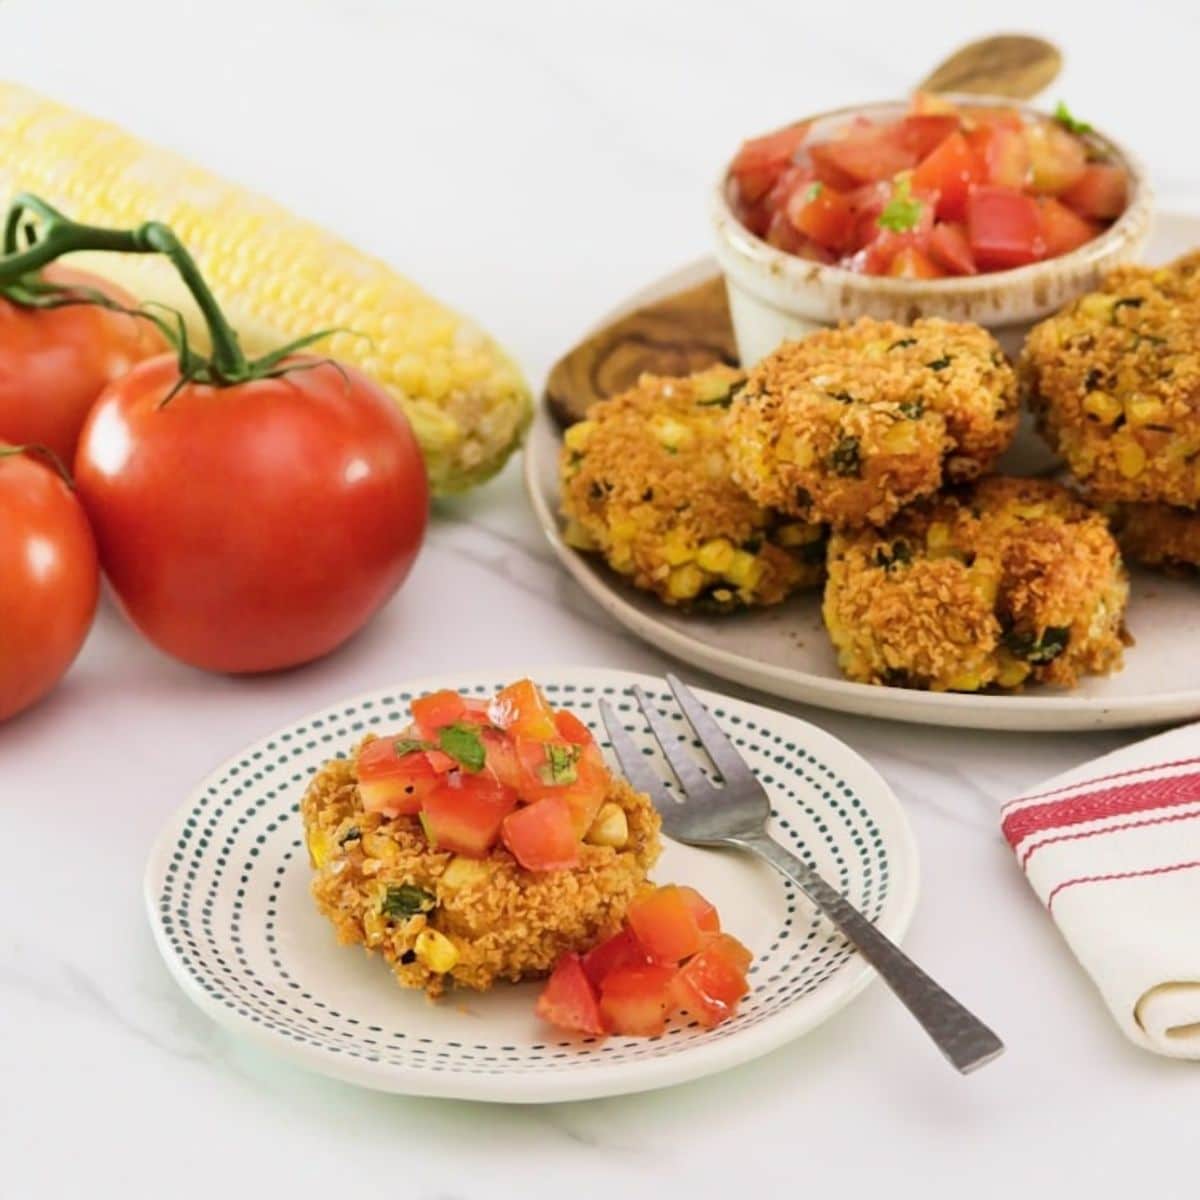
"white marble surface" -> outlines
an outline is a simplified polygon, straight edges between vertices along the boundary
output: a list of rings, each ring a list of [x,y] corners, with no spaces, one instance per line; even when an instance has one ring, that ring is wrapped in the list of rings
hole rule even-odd
[[[643,1097],[525,1110],[381,1097],[305,1075],[217,1030],[182,997],[155,955],[139,898],[142,864],[157,827],[199,776],[250,739],[314,707],[364,688],[445,669],[571,663],[658,669],[662,661],[609,626],[550,562],[510,469],[496,485],[441,510],[413,578],[365,635],[325,663],[275,678],[234,680],[205,676],[159,657],[106,604],[80,662],[50,701],[0,730],[0,1189],[5,1198],[288,1196],[469,1200],[505,1196],[865,1195],[869,1186],[925,1196],[1194,1195],[1195,1067],[1149,1057],[1124,1042],[1036,904],[997,833],[997,805],[1017,789],[1120,743],[1123,736],[1011,736],[944,732],[806,712],[868,756],[906,801],[923,851],[924,893],[909,941],[912,952],[991,1020],[1011,1043],[1005,1059],[965,1082],[946,1069],[899,1007],[877,986],[817,1034],[760,1062],[694,1085]],[[9,0],[0,7],[0,38],[9,75],[131,125],[336,226],[480,317],[518,353],[534,382],[589,321],[632,289],[706,250],[703,189],[738,136],[814,108],[900,92],[945,49],[992,27],[998,13],[916,1],[828,6],[652,2],[411,4],[378,0],[214,0],[180,3]],[[1184,95],[1199,31],[1194,5],[1141,4],[1105,11],[1018,1],[1003,6],[1003,24],[1045,31],[1070,48],[1067,72],[1052,93],[1141,150],[1168,202],[1200,207],[1200,161],[1189,143]]]

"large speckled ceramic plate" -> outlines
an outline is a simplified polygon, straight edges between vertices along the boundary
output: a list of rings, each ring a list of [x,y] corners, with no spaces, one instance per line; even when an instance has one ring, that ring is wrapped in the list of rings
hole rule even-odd
[[[736,1018],[711,1032],[677,1021],[660,1038],[595,1040],[566,1037],[534,1017],[538,984],[502,985],[485,994],[457,991],[438,1004],[398,987],[382,960],[338,943],[309,896],[310,874],[297,804],[312,773],[327,757],[346,754],[364,732],[403,725],[412,696],[441,686],[488,696],[509,680],[492,674],[419,681],[334,705],[250,745],[201,783],[164,830],[149,859],[144,894],[156,941],[172,974],[191,998],[216,1021],[309,1069],[367,1087],[401,1093],[506,1102],[560,1101],[645,1090],[693,1079],[750,1060],[815,1027],[855,997],[874,973],[792,887],[764,865],[739,854],[695,849],[668,842],[653,877],[697,886],[717,905],[725,926],[755,953],[751,993]],[[876,772],[848,747],[807,722],[715,694],[699,693],[768,787],[773,803],[772,833],[819,870],[887,934],[897,940],[907,927],[917,896],[918,870],[914,839],[896,798]],[[662,680],[600,670],[557,670],[538,676],[552,702],[578,712],[605,746],[596,700],[611,697],[632,735],[649,754],[653,745],[626,691],[638,682],[665,712],[675,710]]]
[[[560,432],[556,422],[544,405],[530,435],[525,458],[525,483],[535,513],[559,559],[584,590],[633,633],[671,655],[723,677],[775,695],[852,713],[947,726],[1039,731],[1115,728],[1179,721],[1200,715],[1200,684],[1194,664],[1194,649],[1200,645],[1200,582],[1134,570],[1128,625],[1137,642],[1127,653],[1125,669],[1112,677],[1088,679],[1074,692],[1035,687],[1016,695],[939,694],[900,688],[870,686],[846,681],[840,674],[820,616],[819,594],[800,595],[778,608],[726,618],[678,613],[637,591],[599,561],[567,547],[559,534],[557,465]],[[1159,214],[1148,248],[1147,260],[1160,263],[1200,245],[1200,217]],[[693,286],[717,268],[710,260],[686,269],[631,299],[626,311]],[[1010,455],[1010,469],[1020,474],[1045,469],[1047,458],[1031,431],[1023,429]]]

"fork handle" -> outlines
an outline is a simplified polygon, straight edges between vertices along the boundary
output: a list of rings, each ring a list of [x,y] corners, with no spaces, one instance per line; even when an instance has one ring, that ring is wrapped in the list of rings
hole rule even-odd
[[[737,840],[737,844],[759,855],[795,884],[822,911],[883,978],[955,1068],[965,1075],[995,1058],[1005,1049],[999,1037],[917,966],[820,875],[766,834]]]

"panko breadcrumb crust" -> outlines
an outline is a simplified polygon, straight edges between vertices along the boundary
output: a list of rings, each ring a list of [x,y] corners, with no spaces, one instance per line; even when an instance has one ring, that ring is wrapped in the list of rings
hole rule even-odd
[[[1200,568],[1200,511],[1172,507],[1165,504],[1117,504],[1106,509],[1111,525],[1124,554],[1129,561],[1151,567],[1190,572]]]
[[[469,860],[431,848],[416,817],[389,818],[363,811],[357,788],[353,759],[330,759],[313,777],[302,800],[301,811],[310,851],[323,848],[310,889],[319,909],[332,923],[341,944],[360,944],[385,959],[400,984],[438,997],[449,984],[485,991],[499,980],[515,981],[547,974],[564,951],[582,952],[619,929],[630,901],[647,885],[647,875],[660,853],[659,818],[648,798],[613,776],[606,800],[619,804],[626,814],[630,837],[624,849],[583,844],[578,868],[546,872],[524,871],[501,844],[484,860]],[[414,956],[417,936],[428,926],[451,939],[459,958],[447,975],[432,971]],[[391,919],[381,911],[388,888],[410,884],[434,895],[437,905],[428,913]]]
[[[1200,505],[1200,254],[1198,250],[1163,268],[1127,266],[1109,273],[1098,291],[1084,296],[1031,330],[1018,364],[1021,386],[1042,433],[1095,501],[1159,502],[1184,508]]]
[[[731,478],[723,423],[725,412],[745,376],[729,367],[719,366],[679,379],[644,374],[632,389],[590,407],[587,419],[567,429],[561,458],[562,512],[566,519],[565,538],[575,548],[600,553],[611,567],[668,604],[719,611],[777,604],[798,588],[820,584],[823,574],[825,537],[822,528],[778,516],[747,497]]]
[[[1016,376],[995,339],[979,326],[925,317],[910,326],[863,317],[852,324],[817,332],[800,341],[786,343],[751,370],[729,413],[730,456],[734,478],[756,501],[800,518],[842,529],[884,524],[905,506],[945,485],[973,480],[987,472],[1015,435],[1018,415]]]
[[[1034,680],[1072,687],[1082,674],[1111,672],[1121,666],[1128,585],[1119,550],[1103,518],[1062,487],[1043,480],[992,477],[959,492],[945,494],[903,511],[886,529],[838,533],[831,540],[823,614],[843,671],[852,680],[942,691],[1015,690]]]

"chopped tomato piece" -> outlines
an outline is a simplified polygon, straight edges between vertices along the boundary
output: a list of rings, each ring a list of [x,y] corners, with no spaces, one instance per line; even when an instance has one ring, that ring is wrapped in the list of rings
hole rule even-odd
[[[773,247],[786,253],[798,254],[810,244],[796,229],[783,210],[778,210],[772,215],[763,239]]]
[[[600,1009],[597,993],[586,975],[580,959],[577,955],[568,953],[561,957],[536,1002],[535,1011],[539,1017],[563,1030],[598,1036],[604,1035],[607,1031]]]
[[[928,249],[929,257],[948,273],[959,275],[970,275],[978,273],[964,226],[958,223],[938,222],[929,235]]]
[[[427,838],[435,848],[477,858],[485,857],[498,840],[503,822],[517,804],[517,794],[486,773],[472,774],[453,772],[425,797],[420,816]]]
[[[742,198],[751,203],[766,194],[780,174],[790,163],[807,136],[809,123],[802,122],[744,142],[731,166],[730,171],[738,186]]]
[[[1024,119],[1020,110],[1010,106],[972,106],[963,109],[963,122],[969,128],[981,127],[1002,128],[1020,132],[1024,126]]]
[[[737,963],[745,959],[734,955],[724,946],[714,939],[681,967],[672,982],[672,998],[675,1004],[710,1029],[735,1014],[738,1003],[749,991],[745,976],[745,967],[739,969]],[[716,935],[733,943],[726,935]]]
[[[910,112],[917,115],[932,114],[952,114],[961,118],[958,108],[944,96],[934,93],[918,91],[913,94],[910,103]]]
[[[418,698],[412,701],[411,708],[414,722],[423,738],[436,741],[436,734],[441,728],[464,719],[467,715],[468,711],[466,702],[462,696],[452,690],[442,690]]]
[[[591,983],[598,987],[612,971],[620,967],[636,965],[646,965],[650,961],[645,951],[630,928],[626,927],[619,932],[591,949],[583,958],[583,968]]]
[[[712,951],[724,957],[744,976],[748,973],[753,962],[753,955],[745,945],[733,936],[719,931],[705,936],[703,949]]]
[[[455,765],[447,756],[436,751],[426,752],[414,747],[412,738],[380,737],[366,743],[359,752],[355,763],[359,796],[365,812],[380,812],[390,817],[416,814],[420,809],[424,798],[440,783],[445,772]]]
[[[982,161],[987,183],[1020,190],[1027,185],[1030,167],[1028,146],[1021,128],[985,125],[967,134],[967,140]]]
[[[900,143],[892,130],[885,126],[866,125],[852,130],[843,137],[812,147],[810,153],[819,178],[822,169],[831,169],[835,177],[840,176],[861,183],[891,178],[899,172],[914,166],[919,156],[911,149]]]
[[[888,272],[891,277],[918,279],[929,279],[941,277],[944,273],[926,254],[916,247],[910,245],[900,249],[892,259]]]
[[[658,962],[674,965],[698,950],[702,943],[702,932],[692,905],[677,886],[665,885],[638,897],[630,904],[627,914],[628,923],[651,958]]]
[[[1054,197],[1043,197],[1039,204],[1042,232],[1048,258],[1067,253],[1092,240],[1103,230],[1100,225],[1081,216]]]
[[[986,270],[1000,270],[1028,264],[1044,257],[1045,249],[1038,206],[1032,197],[1008,188],[986,186],[973,189],[967,202],[967,230],[972,252],[978,266]]]
[[[558,735],[566,741],[578,745],[586,746],[592,744],[594,739],[587,725],[572,713],[566,710],[557,710],[554,715],[554,721]]]
[[[954,131],[920,162],[913,174],[912,185],[917,192],[937,192],[936,217],[947,220],[961,220],[965,212],[967,194],[971,185],[984,182],[984,167],[975,151],[961,132]]]
[[[619,967],[610,972],[603,981],[600,991],[600,1010],[603,1018],[615,1033],[628,1036],[656,1036],[664,1031],[668,1012],[672,1004],[672,981],[676,973],[673,967],[649,964]]]
[[[563,798],[551,795],[511,812],[503,818],[502,835],[505,845],[523,868],[533,871],[569,869],[579,864],[580,842],[574,826],[571,808]]]
[[[821,143],[811,147],[808,152],[814,179],[841,192],[849,191],[860,185],[860,180],[845,171],[835,160],[830,151],[830,143]]]
[[[853,238],[855,226],[855,214],[848,200],[839,191],[818,182],[814,182],[793,192],[786,209],[788,219],[798,231],[818,244],[832,251],[840,252],[848,249]]]
[[[907,115],[893,127],[892,136],[896,143],[914,155],[914,161],[919,163],[946,139],[960,127],[960,120],[955,114],[924,113]]]
[[[1085,146],[1079,139],[1054,121],[1040,120],[1027,125],[1024,134],[1029,155],[1030,167],[1029,185],[1035,193],[1054,194],[1063,192],[1079,180],[1087,164]]]
[[[485,749],[485,769],[499,782],[520,792],[527,782],[526,774],[519,758],[516,743],[502,731],[490,728],[480,730],[480,737]]]
[[[1093,163],[1087,165],[1077,181],[1059,197],[1063,202],[1085,217],[1101,219],[1114,219],[1124,211],[1127,201],[1128,175],[1124,168],[1109,164]]]
[[[502,689],[487,708],[492,723],[515,737],[523,737],[545,740],[556,737],[557,733],[553,711],[547,703],[539,688],[529,679],[523,679]]]
[[[711,903],[694,888],[684,885],[676,885],[682,899],[692,912],[698,927],[702,933],[714,933],[719,931],[720,923],[718,911]]]

